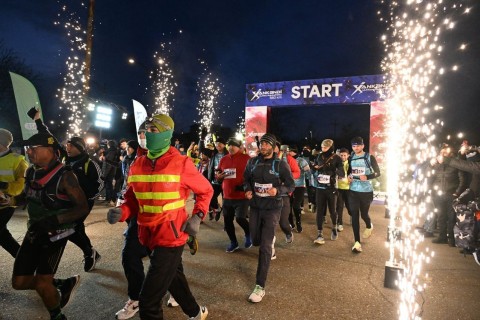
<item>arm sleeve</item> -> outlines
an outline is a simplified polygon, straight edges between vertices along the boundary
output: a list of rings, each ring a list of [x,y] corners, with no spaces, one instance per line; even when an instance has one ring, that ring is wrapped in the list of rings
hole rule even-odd
[[[251,162],[256,158],[253,158],[249,159],[246,165],[245,170],[243,176],[243,187],[245,192],[248,191],[252,191],[252,187],[250,183],[251,178],[252,174],[251,169]]]
[[[90,199],[94,197],[99,194],[102,189],[104,184],[102,179],[100,178],[101,176],[101,172],[100,168],[96,162],[92,160],[90,160],[88,166],[87,172],[86,172],[88,180],[88,187],[89,193],[88,191],[87,197]]]
[[[124,195],[124,202],[120,207],[122,211],[122,216],[119,221],[124,221],[128,219],[133,216],[135,216],[138,214],[139,208],[138,202],[136,198],[132,188],[128,187]]]
[[[298,179],[300,176],[301,172],[297,162],[293,157],[289,156],[288,158],[287,156],[288,163],[290,167],[293,179]]]
[[[474,174],[480,174],[480,162],[475,162],[457,159],[451,158],[445,158],[445,163],[457,169],[468,172]]]
[[[375,171],[371,174],[366,176],[368,180],[374,179],[380,177],[381,174],[380,169],[378,163],[373,155],[370,155],[370,161],[372,168]]]
[[[335,169],[336,167],[336,173],[339,178],[344,178],[345,176],[345,172],[341,158],[337,157],[339,158],[336,157],[336,164]]]

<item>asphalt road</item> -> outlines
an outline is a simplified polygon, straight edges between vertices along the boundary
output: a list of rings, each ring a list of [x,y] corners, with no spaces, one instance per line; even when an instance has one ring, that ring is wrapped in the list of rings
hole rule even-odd
[[[266,295],[261,303],[251,304],[246,300],[254,287],[258,248],[243,249],[233,253],[226,253],[225,249],[228,243],[222,221],[206,221],[201,227],[199,252],[193,257],[186,250],[183,257],[185,270],[191,288],[199,303],[207,305],[210,319],[242,320],[247,319],[397,319],[400,291],[384,288],[385,266],[389,253],[385,245],[387,221],[384,217],[384,205],[373,205],[371,210],[374,226],[374,235],[363,242],[363,254],[352,254],[353,234],[345,212],[346,224],[337,241],[329,240],[330,226],[325,227],[326,244],[322,246],[312,244],[316,234],[314,214],[309,213],[303,214],[304,232],[296,235],[292,244],[286,244],[282,232],[277,229],[277,259],[272,262],[266,286]],[[102,257],[95,270],[89,273],[83,272],[82,252],[72,243],[68,244],[56,275],[61,278],[81,274],[81,283],[72,301],[63,311],[69,319],[80,320],[114,319],[116,311],[122,308],[127,299],[126,282],[121,264],[124,223],[109,225],[106,220],[107,207],[97,204],[87,220],[87,233]],[[480,266],[476,264],[472,256],[462,256],[458,249],[432,243],[428,240],[423,244],[435,251],[435,256],[431,263],[425,265],[421,277],[427,284],[425,292],[417,298],[422,307],[418,314],[424,319],[480,319]],[[13,258],[4,250],[0,248],[0,319],[14,320],[35,319],[49,319],[48,313],[44,308],[38,295],[32,291],[15,291],[10,286]],[[9,229],[20,242],[26,229],[26,213],[18,209],[9,224]],[[164,319],[186,319],[180,308],[165,308]],[[237,228],[237,235],[241,239],[241,232]],[[143,264],[148,267],[148,257]]]

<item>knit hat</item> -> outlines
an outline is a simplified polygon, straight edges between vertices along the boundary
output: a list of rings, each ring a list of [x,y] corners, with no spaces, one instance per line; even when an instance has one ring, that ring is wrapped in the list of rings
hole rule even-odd
[[[127,146],[130,147],[136,151],[137,150],[139,146],[138,142],[134,140],[131,140],[127,142]]]
[[[225,139],[224,139],[221,137],[217,137],[215,141],[215,143],[219,143],[226,144]]]
[[[351,144],[354,145],[362,145],[364,144],[363,139],[362,137],[355,137],[351,140]]]
[[[7,130],[2,128],[1,130],[0,128],[0,145],[5,146],[3,147],[9,148],[9,147],[13,141],[13,136],[11,132]]]
[[[324,147],[328,147],[328,148],[332,147],[333,143],[334,143],[333,140],[329,139],[326,139],[322,141],[321,146]]]
[[[292,145],[290,146],[289,147],[289,151],[292,152],[297,153],[298,155],[298,150],[297,146]]]
[[[160,131],[158,132],[163,132],[171,130],[172,132],[174,129],[174,123],[173,119],[169,116],[165,114],[156,114],[146,120],[146,125],[153,125]]]
[[[273,147],[275,147],[276,141],[276,137],[272,134],[270,133],[266,133],[260,138],[260,142],[264,142],[269,144]]]
[[[231,137],[228,139],[226,144],[229,145],[239,147],[241,147],[242,144],[241,141],[233,137]]]
[[[73,137],[66,142],[69,143],[79,150],[82,153],[86,151],[86,144],[84,139],[80,137]]]

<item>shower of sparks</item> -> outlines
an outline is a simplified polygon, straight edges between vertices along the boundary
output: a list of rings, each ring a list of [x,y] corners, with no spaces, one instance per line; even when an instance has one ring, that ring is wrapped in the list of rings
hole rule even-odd
[[[201,138],[202,131],[206,131],[207,133],[211,133],[211,128],[215,119],[216,115],[216,106],[218,103],[218,98],[221,91],[221,85],[218,78],[214,77],[212,73],[208,71],[208,67],[204,61],[200,61],[201,64],[205,66],[204,71],[199,81],[197,81],[197,89],[200,93],[199,102],[197,109],[200,117],[199,124],[199,134]]]
[[[173,108],[175,100],[174,97],[174,89],[177,85],[174,80],[174,75],[169,63],[168,58],[171,54],[170,47],[171,43],[160,43],[161,50],[153,55],[156,66],[155,71],[151,72],[149,77],[154,81],[152,86],[154,97],[154,114],[162,113],[168,115]]]
[[[237,129],[235,135],[236,138],[241,141],[244,141],[245,135],[245,120],[243,116],[238,117],[238,121],[236,127]]]
[[[84,111],[84,91],[85,75],[86,35],[86,31],[82,26],[81,20],[78,13],[71,11],[66,5],[62,5],[61,11],[58,15],[59,20],[53,24],[61,26],[65,29],[69,45],[69,52],[65,62],[67,70],[64,76],[64,82],[63,87],[58,89],[56,96],[61,102],[59,110],[60,123],[64,123],[64,118],[68,120],[67,138],[84,133],[81,127],[86,115]],[[81,5],[82,15],[85,16],[88,8],[83,2]],[[60,20],[65,21],[67,22],[60,22]]]
[[[438,143],[435,134],[444,123],[435,117],[437,112],[443,108],[434,102],[439,89],[438,78],[450,68],[440,66],[440,59],[442,52],[441,38],[443,31],[453,28],[455,24],[451,19],[462,10],[462,5],[440,0],[435,1],[406,0],[402,1],[381,1],[388,4],[388,17],[379,19],[387,24],[387,34],[382,37],[385,49],[385,57],[382,62],[382,67],[391,86],[391,90],[387,101],[387,150],[386,157],[388,181],[387,185],[388,205],[391,217],[390,230],[400,229],[403,241],[395,241],[393,236],[389,237],[390,261],[403,268],[403,273],[398,280],[401,291],[401,299],[398,313],[400,319],[419,319],[422,312],[418,296],[426,287],[422,267],[424,263],[428,263],[435,253],[427,247],[421,245],[424,239],[422,235],[415,231],[415,227],[423,222],[431,197],[427,185],[427,177],[433,173],[428,169],[417,171],[416,179],[412,179],[412,172],[437,154],[434,145]],[[451,66],[450,70],[456,70],[457,66]],[[458,46],[464,51],[466,45]]]

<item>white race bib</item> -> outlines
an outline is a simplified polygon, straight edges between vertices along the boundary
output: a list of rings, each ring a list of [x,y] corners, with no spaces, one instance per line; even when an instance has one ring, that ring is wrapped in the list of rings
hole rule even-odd
[[[319,174],[317,177],[317,179],[318,183],[323,184],[329,184],[330,182],[330,175]]]
[[[263,184],[255,183],[254,186],[254,190],[256,195],[260,197],[268,197],[269,195],[267,192],[268,190],[272,188],[272,184]]]
[[[235,179],[236,177],[236,168],[227,168],[226,170],[225,168],[223,172],[225,175],[224,179]]]
[[[352,176],[358,176],[356,177],[363,175],[365,175],[366,171],[366,168],[364,167],[352,167]]]

